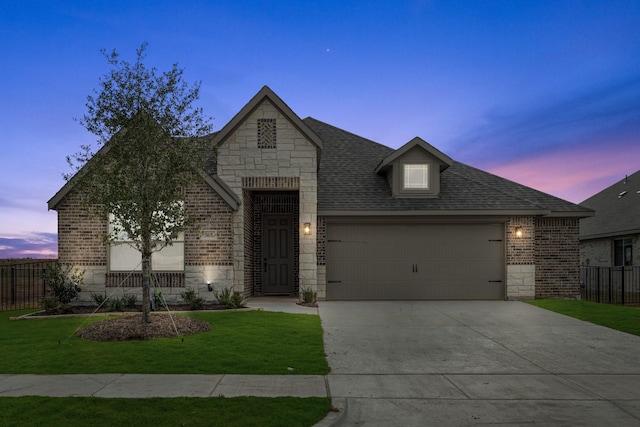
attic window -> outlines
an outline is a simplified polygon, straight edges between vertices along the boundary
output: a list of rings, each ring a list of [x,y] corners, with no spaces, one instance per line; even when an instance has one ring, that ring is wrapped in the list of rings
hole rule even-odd
[[[258,147],[263,149],[268,148],[276,148],[276,119],[258,119],[257,125],[257,131]]]
[[[403,188],[409,190],[414,190],[429,189],[429,164],[405,164],[404,169]]]

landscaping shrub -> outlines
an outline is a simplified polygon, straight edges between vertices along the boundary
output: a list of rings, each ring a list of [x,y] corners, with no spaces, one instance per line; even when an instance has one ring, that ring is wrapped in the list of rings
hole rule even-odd
[[[129,295],[125,295],[121,298],[125,308],[131,309],[136,307],[137,302],[137,298],[136,295],[132,294],[127,294]]]
[[[189,305],[191,310],[197,310],[201,309],[204,303],[204,298],[197,296],[194,290],[188,287],[185,291],[180,294],[182,299]]]
[[[310,287],[306,287],[308,288],[303,289],[301,294],[302,298],[302,302],[307,304],[311,304],[316,302],[316,295],[317,295]]]
[[[60,305],[59,301],[54,298],[46,297],[42,299],[41,303],[42,307],[47,313],[51,313],[55,312]]]
[[[96,306],[101,307],[106,302],[107,298],[104,294],[102,294],[91,292],[91,294],[90,294],[92,299],[96,305]]]
[[[166,304],[164,298],[162,294],[162,292],[154,290],[153,294],[154,298],[155,311],[156,310],[160,310],[164,308]]]
[[[84,273],[67,265],[63,265],[58,261],[49,269],[47,269],[44,275],[44,280],[53,297],[62,304],[68,304],[78,298],[78,295],[81,290],[80,286],[83,282],[83,275]]]
[[[124,311],[124,303],[122,299],[118,298],[113,298],[108,300],[108,304],[107,311],[115,312],[119,312]]]
[[[245,308],[244,299],[241,293],[236,291],[232,292],[230,288],[224,287],[221,291],[215,290],[214,293],[214,297],[219,303],[224,305],[230,309]]]

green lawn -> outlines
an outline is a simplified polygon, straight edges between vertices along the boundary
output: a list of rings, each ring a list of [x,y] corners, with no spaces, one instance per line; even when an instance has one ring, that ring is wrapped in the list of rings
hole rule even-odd
[[[240,312],[195,312],[188,314],[212,324],[209,332],[185,337],[126,342],[104,343],[82,340],[75,337],[74,332],[83,325],[100,320],[105,316],[44,319],[11,321],[10,318],[30,311],[0,312],[0,374],[60,374],[131,373],[176,374],[327,374],[329,370],[324,354],[319,316],[256,311]],[[83,397],[67,398],[32,397],[2,397],[0,403],[3,426],[33,426],[48,425],[85,426],[141,425],[174,426],[312,426],[325,417],[331,406],[329,398],[269,398],[239,397],[235,398],[107,399]]]
[[[63,426],[67,427],[82,426],[124,426],[129,425],[150,426],[223,426],[228,427],[265,426],[312,426],[325,417],[331,406],[329,398],[296,398],[284,397],[271,399],[250,397],[224,398],[118,399],[106,399],[87,397],[63,398],[29,397],[10,398],[0,398],[0,411],[3,426]]]
[[[640,336],[640,308],[583,301],[548,299],[531,300],[529,303],[536,306],[552,311],[596,324],[632,334]]]
[[[71,374],[122,373],[191,374],[328,374],[329,368],[324,356],[322,333],[319,316],[315,315],[278,313],[260,311],[194,312],[189,315],[211,323],[212,327],[210,331],[190,336],[142,341],[112,342],[95,342],[76,338],[74,333],[88,318],[80,317],[10,321],[11,317],[25,312],[0,312],[0,346],[2,353],[0,360],[0,374]],[[97,321],[105,317],[95,316],[89,322]]]

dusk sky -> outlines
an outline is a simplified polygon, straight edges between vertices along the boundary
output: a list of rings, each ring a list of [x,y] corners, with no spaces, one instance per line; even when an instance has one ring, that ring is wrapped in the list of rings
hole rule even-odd
[[[184,69],[187,82],[203,81],[199,104],[211,118],[217,131],[265,84],[275,91],[302,119],[309,116],[397,149],[417,135],[454,159],[578,204],[640,168],[640,1],[538,1],[455,1],[451,0],[293,1],[133,1],[3,0],[0,5],[0,154],[0,257],[56,257],[56,211],[47,211],[47,201],[65,184],[62,175],[70,170],[64,158],[97,139],[73,120],[84,115],[86,98],[109,68],[99,49],[117,50],[125,60],[135,61],[135,50],[145,41],[149,43],[146,62],[164,72],[176,62]]]

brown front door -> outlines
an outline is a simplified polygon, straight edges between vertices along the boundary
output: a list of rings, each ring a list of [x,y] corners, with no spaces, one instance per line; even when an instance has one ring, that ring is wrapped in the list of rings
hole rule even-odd
[[[263,251],[263,290],[264,294],[292,294],[294,290],[294,246],[293,217],[290,215],[265,215],[263,218],[262,253]]]

